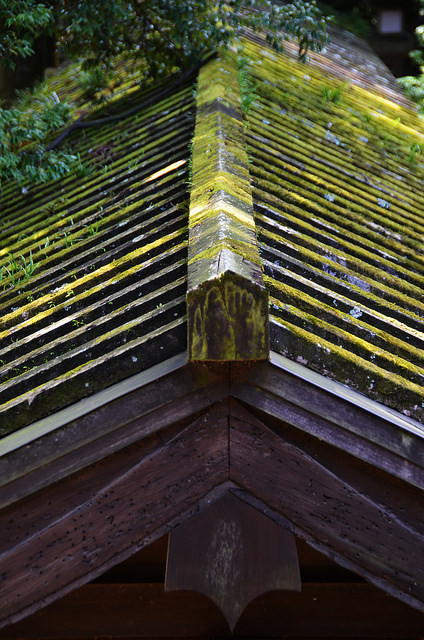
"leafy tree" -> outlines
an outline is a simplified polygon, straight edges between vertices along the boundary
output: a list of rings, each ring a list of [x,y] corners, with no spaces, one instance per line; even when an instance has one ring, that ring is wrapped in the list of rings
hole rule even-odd
[[[43,4],[36,3],[34,0],[0,0],[0,56],[2,64],[4,64],[14,67],[17,58],[22,57],[26,57],[33,53],[32,45],[35,37],[49,26],[52,17],[49,8]]]
[[[314,0],[297,0],[283,4],[274,4],[267,0],[226,0],[115,0],[108,2],[101,0],[0,0],[0,55],[3,64],[14,65],[17,56],[29,56],[34,37],[46,31],[54,35],[61,56],[79,59],[85,69],[98,70],[94,77],[102,78],[102,71],[113,69],[113,58],[122,53],[144,60],[142,83],[149,83],[159,78],[194,66],[210,51],[229,44],[241,27],[246,26],[255,30],[264,30],[270,43],[277,49],[282,49],[280,30],[296,37],[299,43],[299,56],[304,59],[309,48],[320,49],[325,41],[325,19],[321,15]],[[24,110],[22,104],[13,109],[0,109],[0,151],[3,156],[0,166],[0,180],[12,178],[21,185],[27,180],[46,180],[62,174],[70,167],[72,156],[46,150],[45,139],[56,127],[61,127],[69,116],[67,108],[56,100],[45,98],[45,102]]]
[[[413,60],[419,65],[420,73],[416,76],[406,76],[398,80],[410,98],[419,104],[421,113],[424,113],[424,24],[417,27],[415,32],[420,48],[411,52],[410,55]],[[424,0],[420,0],[421,7],[420,11],[420,15],[424,15]]]

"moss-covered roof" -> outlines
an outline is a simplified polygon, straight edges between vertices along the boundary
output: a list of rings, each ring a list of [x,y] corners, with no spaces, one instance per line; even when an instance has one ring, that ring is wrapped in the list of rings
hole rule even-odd
[[[193,86],[189,81],[164,96],[161,86],[144,93],[128,82],[106,108],[120,114],[146,100],[147,107],[111,123],[72,133],[68,144],[81,156],[77,171],[59,182],[37,186],[20,195],[5,186],[0,224],[1,293],[0,362],[0,431],[3,436],[187,349],[186,293],[188,268],[189,358],[209,360],[248,358],[249,354],[240,345],[240,335],[260,346],[252,352],[252,359],[267,357],[268,343],[266,296],[269,292],[270,349],[420,421],[423,415],[424,347],[423,311],[424,235],[424,126],[383,65],[356,40],[334,40],[326,53],[312,55],[309,65],[300,63],[290,42],[279,55],[256,35],[203,68],[198,92],[195,136]],[[72,67],[51,81],[55,92],[70,95],[82,111],[87,109]],[[190,213],[188,183],[193,135],[193,164]]]
[[[166,97],[162,87],[145,93],[131,86],[100,115],[124,113],[137,104],[149,103],[148,107],[127,118],[72,134],[69,146],[79,153],[80,160],[76,171],[60,182],[31,187],[26,194],[18,195],[13,184],[4,190],[0,232],[0,259],[3,266],[0,297],[1,320],[0,339],[1,390],[0,395],[0,431],[4,435],[184,350],[186,345],[186,280],[189,149],[194,123],[193,87],[189,81]],[[82,94],[74,79],[76,69],[70,68],[52,81],[52,88],[71,97],[81,109],[85,109]],[[156,91],[159,97],[150,105]]]
[[[366,64],[375,72],[375,84],[364,70],[357,68],[342,79],[338,58],[315,55],[310,65],[301,64],[291,55],[272,54],[260,41],[245,43],[242,54],[253,62],[246,67],[248,86],[253,87],[254,98],[246,116],[246,136],[249,153],[255,217],[264,270],[264,279],[271,295],[271,348],[384,403],[416,417],[423,416],[424,348],[424,252],[424,197],[422,187],[424,176],[424,127],[412,107],[381,74],[377,75],[378,64],[372,60]]]

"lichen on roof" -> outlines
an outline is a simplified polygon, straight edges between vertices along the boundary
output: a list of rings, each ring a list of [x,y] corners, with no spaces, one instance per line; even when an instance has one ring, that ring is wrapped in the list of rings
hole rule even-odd
[[[259,37],[244,44],[244,54],[252,63],[246,67],[255,96],[246,115],[246,136],[251,162],[250,167],[257,229],[267,284],[271,294],[271,348],[408,415],[422,419],[424,402],[424,309],[423,282],[424,198],[422,188],[424,177],[424,127],[414,109],[390,82],[372,82],[361,68],[341,75],[339,59],[315,53],[310,65],[300,64],[289,51],[282,55],[269,51]]]
[[[109,124],[73,132],[66,143],[80,158],[74,172],[62,180],[31,187],[28,193],[17,195],[13,185],[6,185],[0,217],[0,309],[2,319],[0,325],[0,434],[4,435],[58,410],[115,382],[185,350],[186,342],[186,275],[189,149],[194,123],[193,82],[186,82],[166,96],[159,86],[143,92],[132,84],[118,93],[103,112],[101,106],[94,107],[95,116],[124,113],[135,104],[149,104],[132,115]],[[51,81],[56,92],[66,93],[85,110],[82,94],[74,79],[75,70],[69,67]]]
[[[327,53],[312,54],[310,64],[300,64],[289,41],[283,54],[273,52],[259,35],[242,39],[239,48],[224,52],[202,72],[196,117],[192,82],[186,82],[164,96],[160,86],[143,92],[131,84],[108,105],[119,114],[146,100],[145,108],[111,123],[72,133],[66,143],[80,156],[77,170],[59,182],[43,184],[18,197],[5,187],[5,205],[0,215],[1,322],[0,329],[0,434],[7,434],[170,357],[187,351],[187,301],[193,340],[188,349],[190,358],[208,360],[266,358],[268,353],[267,297],[269,293],[270,349],[422,422],[424,411],[424,308],[423,285],[424,195],[424,125],[382,65],[366,50],[364,64],[359,43],[344,45],[348,55],[359,61],[357,67],[345,66],[343,43],[335,42]],[[87,107],[70,69],[54,80],[58,92],[67,90],[83,111]],[[207,339],[216,326],[207,315],[212,306],[220,328],[230,326],[218,350],[210,350]],[[238,344],[241,335],[249,335],[257,349]]]

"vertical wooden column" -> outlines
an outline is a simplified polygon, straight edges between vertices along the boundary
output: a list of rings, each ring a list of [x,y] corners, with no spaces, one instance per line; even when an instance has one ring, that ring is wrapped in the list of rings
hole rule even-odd
[[[268,297],[262,279],[261,262],[256,238],[247,154],[245,147],[236,55],[228,51],[225,56],[213,60],[201,69],[198,82],[197,111],[192,157],[192,185],[189,220],[188,307],[188,347],[190,360],[254,360],[267,359],[269,350],[268,311]]]

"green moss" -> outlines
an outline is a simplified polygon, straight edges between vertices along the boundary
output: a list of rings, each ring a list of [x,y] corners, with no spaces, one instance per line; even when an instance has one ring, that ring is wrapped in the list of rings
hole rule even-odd
[[[255,236],[255,227],[247,157],[244,139],[237,65],[234,55],[227,51],[225,56],[206,65],[200,72],[197,96],[197,116],[192,148],[192,174],[193,186],[190,199],[189,228],[189,270],[196,263],[196,277],[188,280],[198,285],[202,276],[209,280],[214,275],[214,259],[224,249],[255,266],[261,264]],[[197,266],[202,261],[201,277]],[[233,266],[237,270],[236,259]]]
[[[384,368],[417,380],[424,380],[424,350],[408,342],[413,334],[404,326],[403,341],[391,334],[390,320],[382,315],[384,330],[368,322],[376,319],[373,312],[362,305],[358,307],[346,298],[333,299],[332,306],[312,297],[303,291],[274,280],[264,275],[264,280],[274,294],[278,296],[278,304],[274,299],[273,304],[279,307],[284,317],[292,317],[291,323],[309,326],[312,332],[340,345],[347,350],[363,357]],[[421,344],[424,344],[424,333],[421,337]],[[339,310],[338,306],[347,310]]]
[[[128,275],[140,269],[140,260],[152,250],[163,245],[170,240],[181,240],[181,231],[169,234],[128,253],[128,254],[100,267],[91,273],[81,277],[77,281],[72,280],[61,287],[59,291],[44,295],[37,299],[22,306],[3,316],[2,321],[3,326],[12,325],[18,323],[17,329],[21,330],[30,325],[35,325],[44,321],[54,314],[58,304],[67,305],[71,297],[74,302],[75,292],[79,294],[77,300],[81,300],[91,292],[93,286],[104,287],[104,282],[110,280],[118,274],[126,273]],[[4,339],[12,332],[9,328],[0,332],[0,340]],[[29,315],[28,319],[21,322],[21,318]],[[133,264],[132,268],[128,267]]]
[[[268,355],[268,308],[266,292],[233,274],[228,273],[222,275],[219,279],[205,283],[202,287],[189,291],[188,297],[189,315],[188,336],[189,356],[190,360],[204,360],[225,361],[266,359]]]
[[[189,261],[189,265],[203,260],[210,264],[222,251],[226,249],[240,256],[244,260],[261,266],[262,262],[256,249],[251,242],[243,242],[233,239],[226,239],[216,243],[211,246],[193,255]]]
[[[272,341],[273,348],[283,355],[298,361],[305,365],[373,398],[378,401],[419,419],[423,417],[422,402],[422,385],[410,381],[403,376],[380,367],[333,343],[285,320],[281,322],[275,317],[278,328]]]

